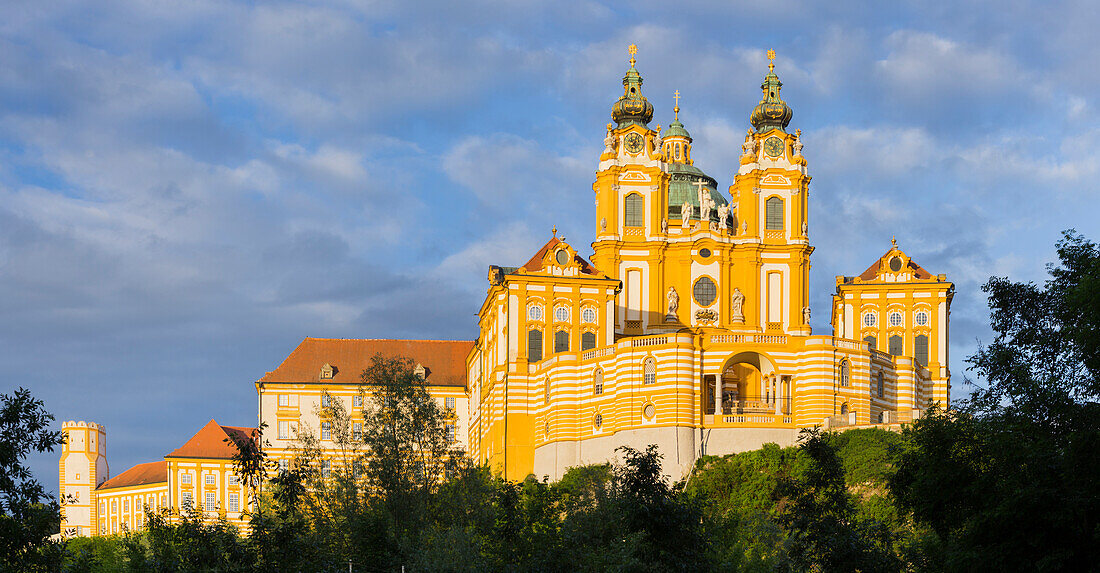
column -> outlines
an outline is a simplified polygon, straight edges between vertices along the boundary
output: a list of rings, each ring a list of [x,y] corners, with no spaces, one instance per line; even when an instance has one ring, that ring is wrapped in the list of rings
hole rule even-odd
[[[721,375],[715,375],[715,410],[716,422],[718,418],[724,414],[722,407],[723,401],[723,384]]]

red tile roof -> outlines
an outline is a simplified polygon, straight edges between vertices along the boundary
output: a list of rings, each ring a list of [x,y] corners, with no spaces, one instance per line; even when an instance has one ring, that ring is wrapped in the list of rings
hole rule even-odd
[[[231,438],[235,436],[239,438],[248,439],[256,428],[250,428],[227,426],[222,426],[212,419],[183,445],[170,453],[166,457],[200,458],[217,459],[232,459],[238,450]]]
[[[886,264],[885,261],[893,254],[901,252],[891,249],[862,273],[858,277],[863,281],[872,281],[878,276],[881,268]],[[933,275],[910,258],[907,265],[914,278],[921,280],[927,280],[933,278]]]
[[[163,460],[154,462],[139,464],[97,486],[96,490],[161,483],[167,483],[167,463]]]
[[[323,382],[337,384],[358,384],[363,371],[370,366],[372,357],[379,353],[389,356],[404,356],[422,365],[431,372],[425,381],[430,385],[443,386],[466,386],[466,357],[474,345],[473,341],[367,339],[336,339],[306,338],[298,346],[278,367],[260,379],[259,383],[319,383],[322,366],[329,363],[334,369],[332,379]]]
[[[526,263],[521,267],[529,272],[534,272],[542,269],[546,253],[563,242],[556,237],[553,237]],[[580,270],[583,274],[592,275],[600,275],[599,271],[590,263],[578,254],[574,254],[574,261],[580,265]]]

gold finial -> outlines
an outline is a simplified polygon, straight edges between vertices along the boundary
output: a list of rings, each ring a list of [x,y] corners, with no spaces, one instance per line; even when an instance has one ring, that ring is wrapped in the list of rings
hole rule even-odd
[[[896,236],[892,236],[892,247],[896,249],[897,247],[897,245]]]
[[[769,71],[774,71],[774,60],[776,56],[775,52],[772,48],[767,51],[767,57],[769,61]]]
[[[675,102],[674,111],[675,116],[674,119],[678,121],[678,113],[680,109],[678,105],[678,102],[680,98],[680,93],[677,89],[674,94],[674,98]]]
[[[553,237],[556,238],[557,229],[555,224],[552,228]]]
[[[631,56],[629,61],[632,69],[635,67],[636,60],[635,60],[634,56],[637,52],[637,47],[634,43],[628,46],[628,51]]]

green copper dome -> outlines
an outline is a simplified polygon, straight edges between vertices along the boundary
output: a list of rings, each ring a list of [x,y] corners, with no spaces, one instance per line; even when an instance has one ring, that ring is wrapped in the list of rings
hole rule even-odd
[[[634,66],[635,62],[632,56],[630,68],[623,79],[624,93],[612,107],[612,118],[617,124],[619,128],[635,125],[648,128],[648,123],[652,118],[654,109],[652,104],[641,94],[642,78]]]
[[[728,204],[727,200],[717,189],[717,181],[693,165],[685,163],[669,163],[667,170],[671,176],[669,185],[668,200],[668,210],[669,218],[680,219],[680,207],[685,201],[693,205],[695,218],[700,215],[699,204],[698,182],[702,182],[715,206],[711,213],[711,220],[717,220],[717,207]]]
[[[662,138],[675,137],[683,137],[690,140],[691,136],[682,123],[677,119],[671,123],[666,131],[662,134]]]
[[[761,87],[763,94],[762,100],[753,110],[750,116],[750,121],[757,133],[762,133],[772,129],[785,129],[792,119],[793,113],[791,109],[780,97],[780,92],[782,85],[774,71],[774,63],[769,63],[769,71]],[[770,52],[770,58],[775,57]]]

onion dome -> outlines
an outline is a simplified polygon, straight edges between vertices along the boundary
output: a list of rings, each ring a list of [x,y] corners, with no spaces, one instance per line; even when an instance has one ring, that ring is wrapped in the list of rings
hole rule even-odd
[[[631,56],[629,69],[623,79],[624,93],[612,107],[612,119],[617,123],[619,128],[635,125],[648,128],[648,123],[652,118],[654,110],[653,105],[641,94],[642,78],[635,67],[636,60],[633,56],[637,51],[636,45],[631,45],[629,49]]]
[[[769,50],[768,54],[769,64],[769,71],[761,87],[763,94],[762,100],[753,110],[750,116],[750,122],[758,133],[762,133],[774,129],[784,130],[791,121],[793,114],[792,109],[780,98],[780,92],[782,85],[778,77],[774,72],[774,60],[775,54],[773,50]]]

